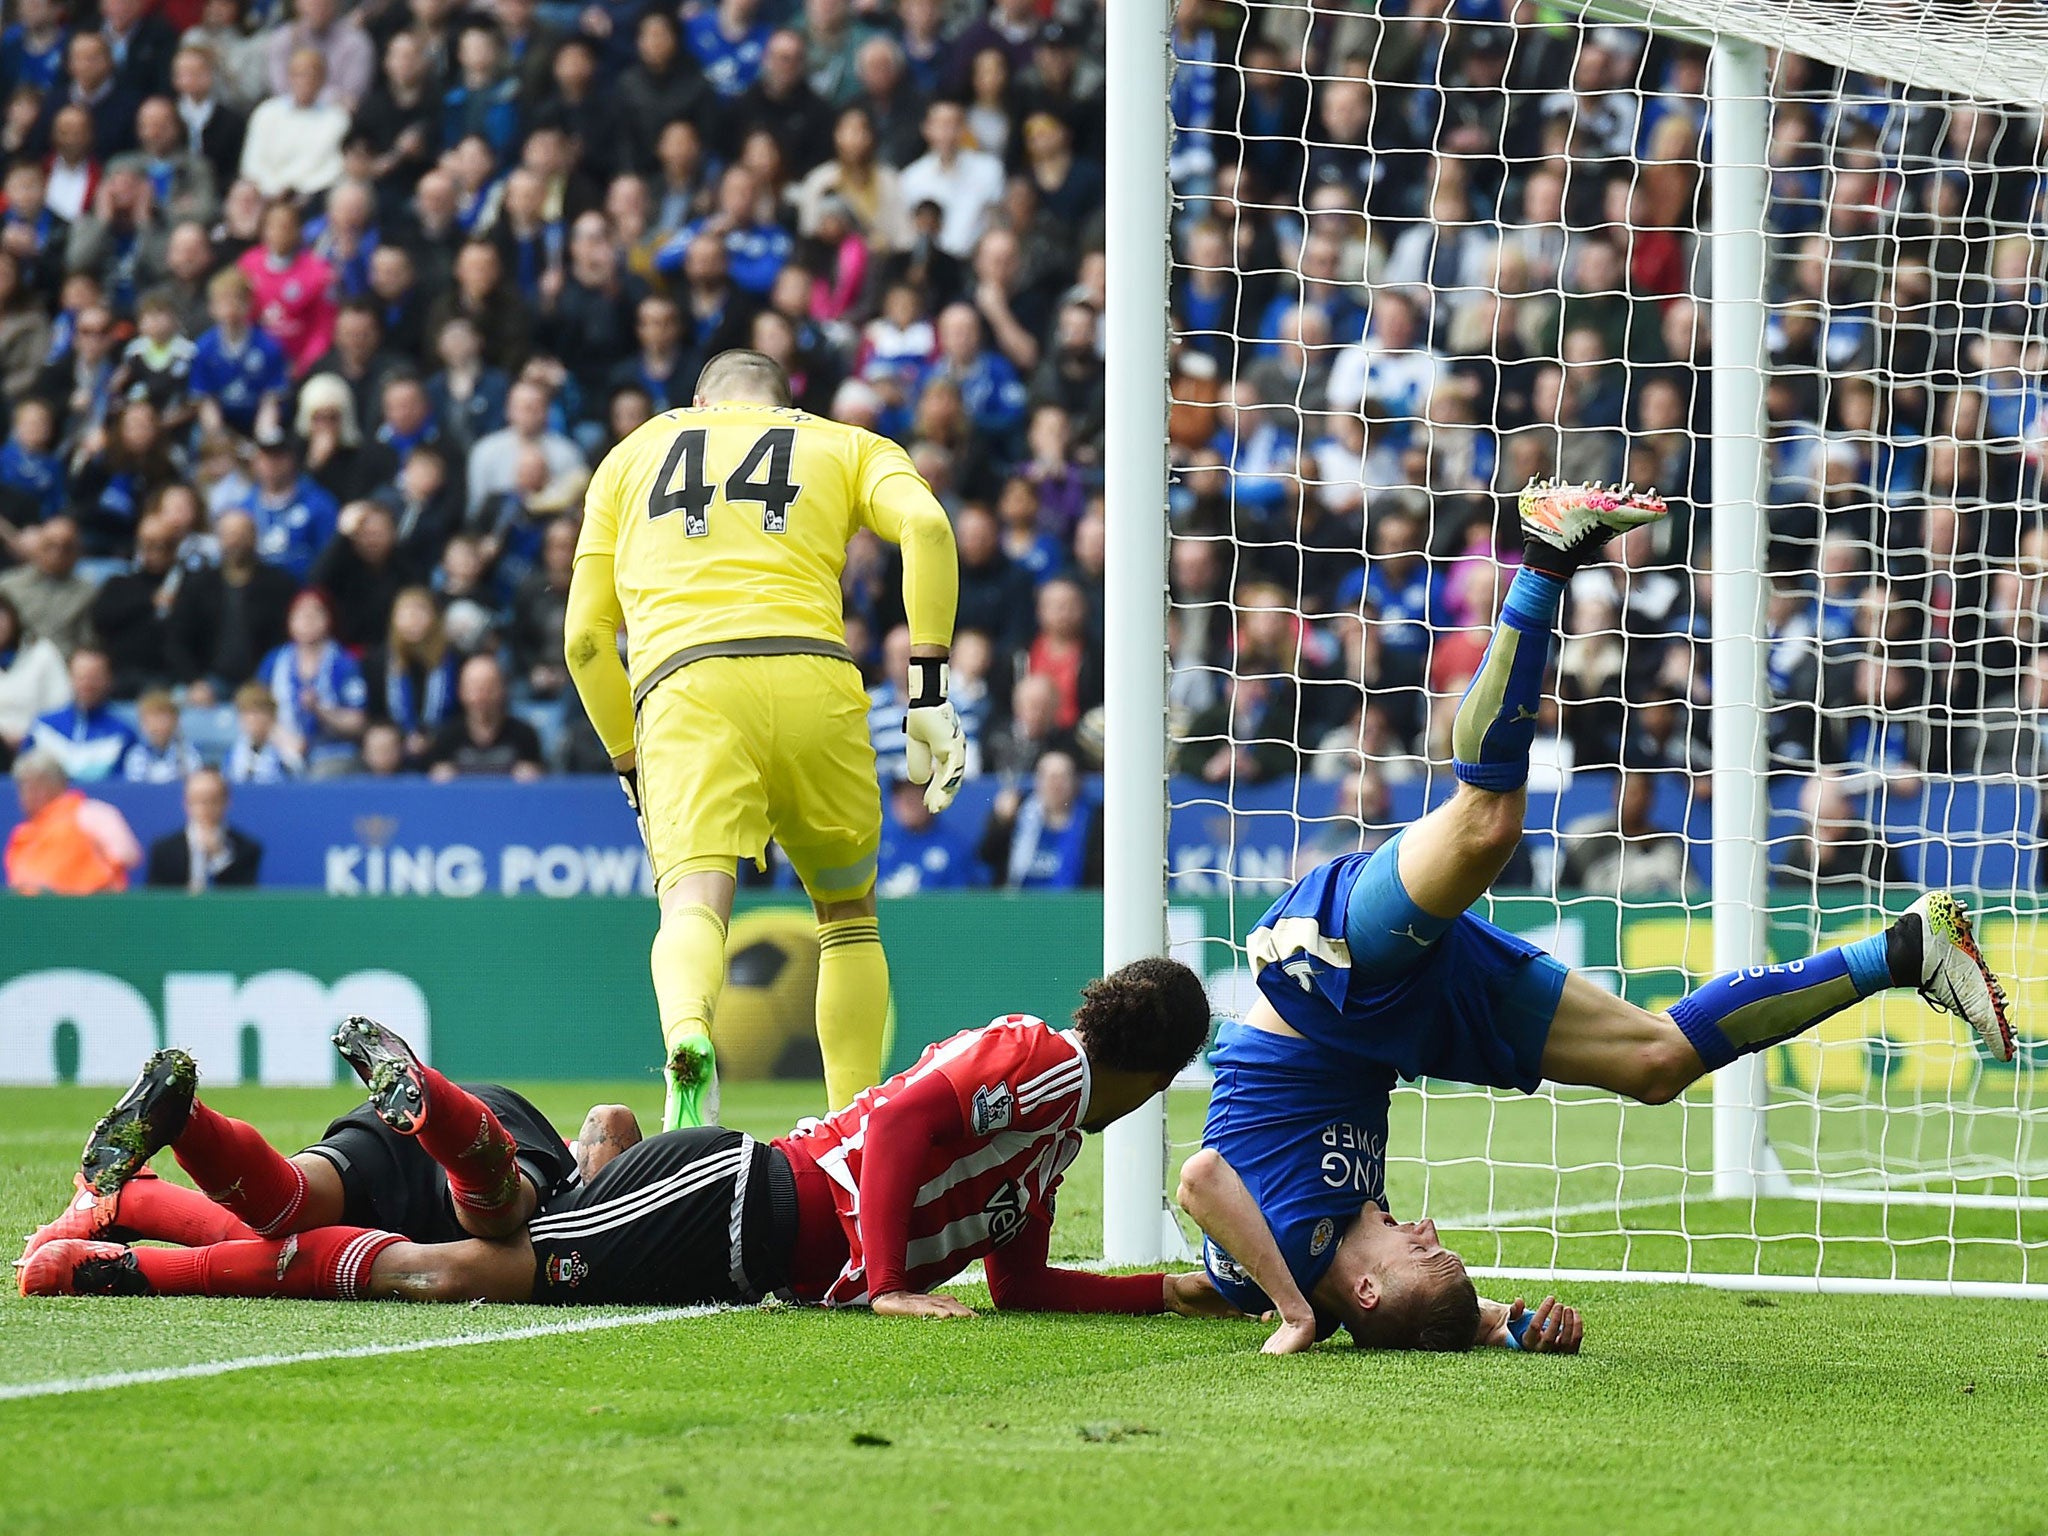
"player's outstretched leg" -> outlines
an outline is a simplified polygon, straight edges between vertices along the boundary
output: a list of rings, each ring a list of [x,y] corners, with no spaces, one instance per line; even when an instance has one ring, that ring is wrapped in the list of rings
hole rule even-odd
[[[1406,897],[1421,913],[1415,940],[1429,944],[1489,888],[1511,857],[1522,835],[1530,754],[1559,610],[1570,577],[1596,558],[1613,535],[1664,517],[1667,508],[1654,491],[1532,482],[1520,495],[1524,561],[1510,586],[1492,641],[1459,706],[1452,729],[1453,768],[1460,785],[1452,797],[1401,834],[1397,869]]]
[[[75,1176],[78,1190],[61,1215],[31,1233],[24,1248],[23,1259],[48,1242],[65,1239],[125,1242],[149,1238],[191,1247],[257,1236],[253,1229],[197,1191],[164,1180],[145,1167],[111,1194],[100,1194],[81,1174]]]
[[[22,1296],[202,1295],[224,1297],[366,1300],[392,1298],[424,1302],[522,1302],[532,1297],[534,1257],[528,1244],[475,1240],[427,1245],[412,1243],[393,1233],[346,1227],[321,1227],[285,1239],[229,1242],[198,1249],[131,1248],[117,1243],[71,1239],[50,1243],[22,1263],[17,1281]]]
[[[397,1234],[360,1228],[322,1227],[278,1239],[224,1242],[201,1248],[133,1248],[106,1242],[66,1239],[46,1244],[29,1257],[19,1269],[18,1284],[22,1296],[87,1295],[189,1295],[351,1300],[371,1299],[370,1275],[379,1253],[406,1240]]]
[[[1927,892],[1882,933],[1844,945],[1802,962],[1754,968],[1714,979],[1673,1006],[1670,1014],[1709,1070],[1794,1036],[1862,998],[1895,987],[1913,987],[1935,1008],[1963,1016],[1995,1059],[2010,1061],[2015,1050],[2004,986],[1981,957],[1964,905],[1952,892]]]
[[[370,1108],[392,1131],[414,1137],[447,1174],[459,1221],[480,1236],[503,1236],[524,1218],[516,1141],[485,1103],[418,1059],[408,1044],[393,1031],[363,1015],[344,1019],[332,1038],[336,1048],[370,1090]]]
[[[1963,1016],[1995,1059],[2011,1060],[2015,1046],[2004,986],[1981,956],[1962,903],[1950,892],[1928,892],[1884,931],[1797,962],[1754,967],[1716,977],[1674,1004],[1668,1015],[1653,1014],[1613,997],[1576,974],[1568,980],[1543,1054],[1543,1074],[1555,1081],[1605,1087],[1651,1102],[1667,1102],[1702,1075],[1798,1035],[1872,994],[1895,988],[1913,988],[1935,1008]]]

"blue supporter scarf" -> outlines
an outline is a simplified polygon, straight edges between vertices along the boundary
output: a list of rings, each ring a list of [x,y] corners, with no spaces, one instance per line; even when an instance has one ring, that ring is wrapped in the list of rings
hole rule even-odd
[[[371,259],[381,242],[379,232],[373,228],[364,232],[352,255],[343,255],[331,235],[327,220],[323,217],[307,225],[306,237],[314,252],[328,263],[334,274],[334,287],[337,298],[358,298],[369,292],[369,271]]]
[[[51,321],[49,342],[44,359],[45,363],[55,363],[69,354],[74,341],[76,320],[72,312],[66,309],[58,311]]]
[[[1008,884],[1017,889],[1078,889],[1082,883],[1094,809],[1085,799],[1076,803],[1066,828],[1055,830],[1048,827],[1043,806],[1035,794],[1020,807],[1012,835]]]
[[[514,284],[529,301],[535,299],[538,295],[542,271],[541,239],[537,236],[525,238],[515,238],[513,242]]]
[[[124,232],[111,232],[112,262],[102,261],[100,268],[102,274],[111,273],[112,280],[108,287],[108,296],[117,313],[128,314],[133,312],[140,292],[139,272],[142,244],[139,230],[131,229]]]
[[[456,223],[466,237],[475,234],[484,213],[494,205],[494,194],[498,185],[498,180],[495,176],[472,195],[466,196],[459,193],[456,214]]]
[[[429,671],[421,683],[416,683],[409,668],[394,661],[387,665],[384,691],[386,717],[407,734],[435,729],[448,718],[455,693],[456,670],[452,653]]]
[[[376,440],[392,449],[402,467],[409,460],[414,450],[423,444],[436,444],[439,438],[438,429],[432,421],[428,421],[418,430],[409,434],[401,433],[387,423],[378,427],[375,434]]]
[[[146,163],[145,170],[158,204],[167,203],[172,194],[176,169],[173,162],[166,160],[151,160]]]
[[[261,669],[261,678],[278,703],[280,714],[289,716],[307,747],[308,758],[339,755],[354,751],[350,743],[327,737],[316,707],[360,709],[365,703],[365,689],[358,665],[338,643],[326,642],[313,676],[303,679],[297,669],[297,647],[289,642],[273,651]],[[302,690],[310,690],[311,702],[305,698]]]

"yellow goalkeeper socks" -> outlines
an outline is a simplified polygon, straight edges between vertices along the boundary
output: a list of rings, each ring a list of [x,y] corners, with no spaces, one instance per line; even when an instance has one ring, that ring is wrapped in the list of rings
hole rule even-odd
[[[663,1129],[708,1123],[707,1101],[715,1106],[714,1069],[709,1037],[713,1016],[724,978],[726,926],[715,911],[703,904],[687,904],[665,911],[651,950],[651,969],[664,1038],[667,1091]]]
[[[826,922],[819,925],[820,956],[816,1006],[817,1026],[830,1109],[837,1110],[880,1080],[889,1001],[889,970],[875,917]]]

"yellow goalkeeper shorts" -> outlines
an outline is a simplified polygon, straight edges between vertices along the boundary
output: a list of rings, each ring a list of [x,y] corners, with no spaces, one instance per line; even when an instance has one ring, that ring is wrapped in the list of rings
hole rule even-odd
[[[639,705],[636,720],[638,782],[657,890],[663,890],[682,873],[744,858],[763,864],[770,838],[780,843],[814,901],[856,900],[874,886],[881,820],[880,796],[866,718],[869,702],[856,668],[843,660],[819,656],[710,657],[683,667],[655,685]]]

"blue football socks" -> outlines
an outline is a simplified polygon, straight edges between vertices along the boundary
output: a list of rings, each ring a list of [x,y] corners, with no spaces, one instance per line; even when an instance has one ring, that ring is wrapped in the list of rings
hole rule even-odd
[[[1718,976],[1674,1004],[1670,1014],[1698,1054],[1706,1071],[1716,1070],[1741,1055],[1755,1052],[1797,1035],[1856,1002],[1895,985],[1889,956],[1890,933],[1882,932],[1801,961],[1747,969]]]
[[[1524,566],[1512,581],[1494,637],[1461,702],[1451,733],[1455,777],[1480,789],[1504,794],[1525,784],[1544,680],[1565,583],[1561,578]]]

